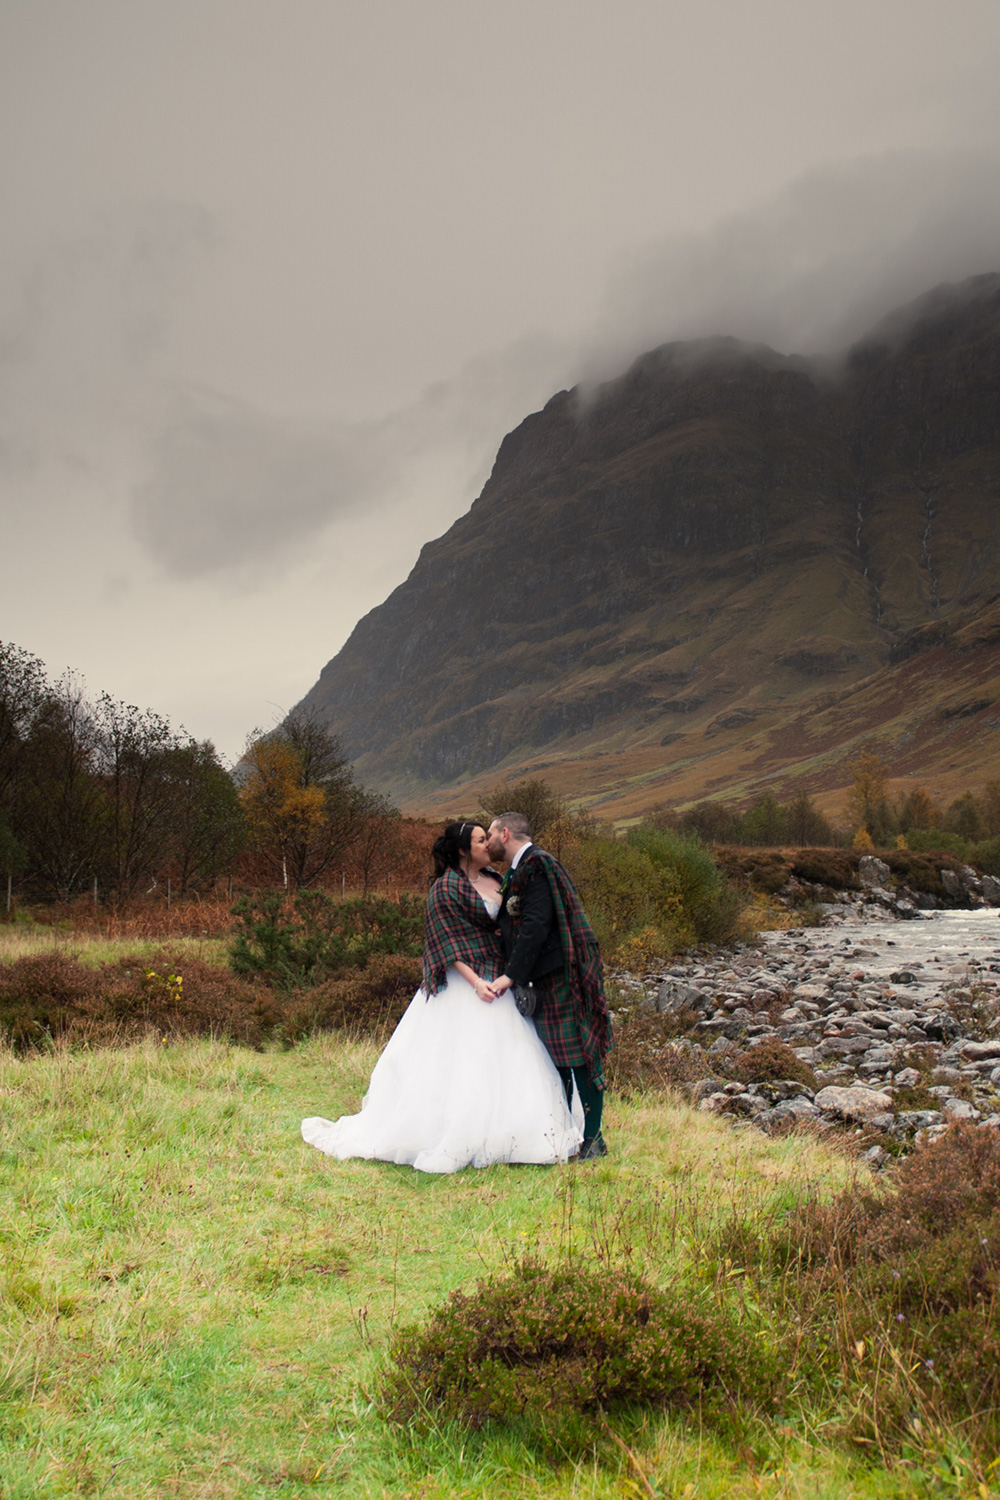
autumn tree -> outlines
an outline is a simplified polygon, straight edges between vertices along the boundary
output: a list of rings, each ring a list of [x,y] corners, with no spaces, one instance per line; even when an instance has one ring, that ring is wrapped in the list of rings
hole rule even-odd
[[[396,854],[402,815],[388,798],[379,793],[365,792],[359,806],[360,816],[352,843],[352,871],[359,880],[363,893],[367,895],[371,885],[394,870],[397,864]]]
[[[853,778],[848,794],[849,815],[857,832],[866,832],[876,846],[884,846],[891,819],[887,794],[887,783],[891,768],[874,750],[865,749],[846,763]]]
[[[289,889],[311,884],[327,872],[344,865],[364,822],[368,795],[359,785],[338,740],[312,713],[296,710],[272,733],[255,732],[248,741],[241,767],[243,784],[239,792],[252,844],[272,876]]]
[[[0,641],[0,817],[9,818],[13,797],[28,760],[27,746],[33,724],[48,692],[43,663],[26,651],[14,644]]]
[[[916,787],[897,802],[895,823],[904,834],[912,829],[929,829],[937,826],[940,820],[939,815],[929,794],[921,787]]]
[[[981,836],[982,826],[982,818],[979,804],[971,792],[966,791],[963,795],[951,803],[947,811],[946,825],[948,830],[967,840],[975,840]]]
[[[787,806],[789,840],[800,847],[814,845],[823,846],[831,843],[833,836],[831,827],[827,819],[815,806],[808,794],[798,793]]]
[[[994,780],[986,783],[981,794],[980,803],[984,836],[988,838],[994,838],[1000,835],[1000,781]]]

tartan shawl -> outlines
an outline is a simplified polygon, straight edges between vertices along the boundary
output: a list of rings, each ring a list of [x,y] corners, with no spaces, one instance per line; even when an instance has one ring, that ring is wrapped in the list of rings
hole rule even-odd
[[[445,987],[447,966],[463,960],[482,977],[490,980],[500,975],[502,964],[502,950],[496,930],[496,918],[491,918],[480,896],[466,876],[458,870],[447,870],[431,887],[426,908],[422,987],[429,998]]]
[[[553,899],[561,944],[566,962],[564,977],[571,996],[572,1011],[591,1082],[598,1088],[604,1088],[603,1062],[612,1044],[611,1022],[603,987],[603,967],[597,940],[568,873],[554,856],[533,845],[528,856],[521,860],[511,878],[510,895],[520,894],[540,868],[548,882]]]

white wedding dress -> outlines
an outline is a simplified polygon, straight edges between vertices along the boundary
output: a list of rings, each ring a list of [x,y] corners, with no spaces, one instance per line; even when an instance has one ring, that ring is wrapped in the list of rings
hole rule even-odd
[[[493,1163],[552,1164],[572,1157],[582,1142],[583,1113],[575,1096],[573,1113],[568,1109],[562,1081],[532,1022],[519,1014],[510,990],[491,1003],[480,1000],[466,980],[449,967],[446,988],[429,998],[419,989],[374,1068],[360,1113],[331,1121],[315,1116],[301,1122],[303,1140],[336,1159],[357,1157],[410,1165],[427,1173],[451,1173],[468,1166],[483,1167]],[[493,916],[500,903],[486,903]]]

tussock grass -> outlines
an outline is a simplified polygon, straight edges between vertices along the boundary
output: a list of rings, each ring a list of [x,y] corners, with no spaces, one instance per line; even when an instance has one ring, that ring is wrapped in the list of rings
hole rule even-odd
[[[319,1036],[293,1050],[257,1053],[205,1039],[23,1057],[0,1051],[0,1492],[6,1500],[92,1494],[109,1497],[406,1496],[535,1496],[860,1497],[934,1494],[932,1471],[866,1469],[799,1419],[748,1432],[742,1443],[720,1443],[696,1421],[647,1411],[617,1420],[597,1458],[546,1465],[513,1432],[399,1431],[380,1421],[370,1400],[393,1329],[426,1316],[447,1294],[532,1254],[549,1261],[572,1255],[592,1266],[627,1264],[660,1286],[693,1263],[708,1285],[725,1281],[729,1268],[718,1261],[718,1228],[732,1212],[767,1223],[811,1192],[836,1192],[850,1181],[852,1166],[809,1135],[772,1141],[731,1127],[662,1096],[609,1101],[606,1118],[614,1155],[593,1167],[496,1168],[438,1179],[380,1163],[332,1162],[300,1142],[300,1118],[356,1109],[377,1049],[339,1034]]]

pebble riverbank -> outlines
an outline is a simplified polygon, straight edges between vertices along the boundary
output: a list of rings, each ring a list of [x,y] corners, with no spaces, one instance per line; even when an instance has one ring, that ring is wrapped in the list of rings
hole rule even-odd
[[[685,1038],[672,1045],[691,1050],[706,1073],[690,1089],[700,1109],[732,1115],[768,1132],[800,1120],[878,1132],[895,1151],[917,1138],[933,1138],[955,1120],[969,1120],[991,1128],[1000,1128],[1000,913],[995,909],[940,911],[905,920],[887,915],[884,907],[861,900],[830,912],[823,927],[761,933],[757,945],[692,955],[646,976],[614,975],[624,1000],[664,1013],[690,1011],[699,1017]],[[788,1045],[816,1074],[817,1089],[791,1079],[745,1084],[726,1078],[725,1060],[772,1037]],[[876,1143],[865,1153],[874,1167],[883,1164],[890,1152]],[[910,1107],[915,1092],[922,1107]]]

